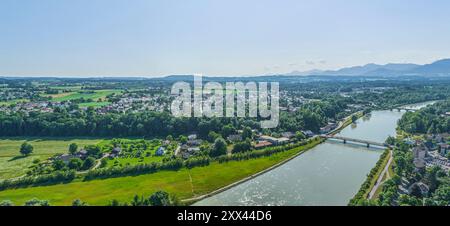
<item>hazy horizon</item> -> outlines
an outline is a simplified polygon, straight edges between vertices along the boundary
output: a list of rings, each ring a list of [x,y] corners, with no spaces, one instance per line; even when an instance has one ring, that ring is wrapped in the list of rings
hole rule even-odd
[[[314,69],[331,70],[368,64],[406,63],[427,64],[449,57],[450,28],[447,23],[450,19],[450,2],[443,0],[426,1],[422,0],[372,1],[349,0],[281,1],[270,0],[228,1],[210,1],[202,0],[184,1],[166,0],[144,1],[104,0],[56,1],[52,0],[32,1],[5,0],[0,3],[0,25],[2,32],[0,39],[0,77],[162,77],[170,75],[201,74],[208,76],[256,76],[288,73],[294,71],[306,71]]]

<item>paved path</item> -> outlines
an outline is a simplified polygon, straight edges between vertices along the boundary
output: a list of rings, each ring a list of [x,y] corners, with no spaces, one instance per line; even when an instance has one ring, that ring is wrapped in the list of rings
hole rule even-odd
[[[377,182],[376,183],[370,192],[368,198],[371,199],[373,198],[375,194],[379,187],[380,186],[385,182],[383,181],[384,175],[387,175],[387,178],[390,178],[389,170],[389,166],[390,166],[393,160],[393,153],[391,149],[390,151],[390,157],[388,161],[388,162],[384,168],[382,172],[378,178]]]
[[[178,156],[179,152],[181,148],[181,147],[182,146],[178,145],[174,153],[175,156]]]

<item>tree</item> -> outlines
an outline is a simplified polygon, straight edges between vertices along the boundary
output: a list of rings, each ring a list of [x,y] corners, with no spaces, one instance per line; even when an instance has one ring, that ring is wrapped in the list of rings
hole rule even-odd
[[[306,139],[306,137],[302,132],[298,131],[297,131],[295,135],[296,140],[298,141],[302,141],[302,140]]]
[[[395,137],[389,136],[388,137],[386,140],[386,143],[390,145],[394,145],[396,141]]]
[[[89,145],[85,147],[85,151],[86,150],[88,155],[90,156],[99,157],[101,153],[101,150],[99,146],[95,145]]]
[[[14,204],[9,200],[4,200],[0,202],[0,206],[14,206]]]
[[[40,200],[36,198],[34,198],[25,202],[25,206],[50,206],[50,203],[46,200]]]
[[[213,157],[222,156],[220,155],[225,155],[227,152],[227,145],[226,141],[222,138],[217,138],[214,143],[214,145],[210,153],[211,156]]]
[[[118,200],[114,199],[110,201],[109,206],[120,206],[120,202]]]
[[[244,140],[248,139],[252,139],[252,131],[250,127],[245,127],[243,130],[242,135],[242,139]]]
[[[352,115],[351,118],[352,122],[355,123],[357,121],[358,117],[356,115]]]
[[[236,143],[233,148],[232,152],[235,153],[250,151],[252,146],[251,147],[251,143],[249,139],[248,139],[245,141]]]
[[[89,169],[95,165],[96,159],[92,157],[88,157],[84,160],[82,168],[85,170]]]
[[[83,161],[79,158],[74,158],[70,159],[70,160],[68,164],[68,167],[71,169],[77,170],[81,169],[82,165],[83,165]]]
[[[425,177],[424,178],[428,186],[429,186],[430,192],[434,192],[437,188],[439,185],[438,176],[441,170],[442,169],[438,166],[433,166],[435,167],[428,168],[426,171]]]
[[[217,133],[213,131],[210,131],[208,134],[208,141],[213,142],[218,138],[221,137],[220,134]]]
[[[172,204],[168,193],[164,191],[157,191],[149,197],[149,204],[152,206],[169,206]]]
[[[76,153],[78,149],[78,145],[75,143],[73,143],[69,145],[69,153],[73,155],[74,154]]]
[[[54,169],[56,170],[60,170],[64,168],[66,166],[64,162],[63,161],[58,159],[58,160],[53,161],[53,165],[52,163]]]
[[[417,197],[417,198],[421,198],[423,197],[422,192],[418,184],[413,184],[411,188],[410,187],[411,191],[411,195]]]
[[[227,124],[229,125],[224,126],[221,132],[222,136],[226,138],[227,137],[232,134],[235,133],[235,129],[231,124]]]
[[[21,154],[25,156],[26,156],[30,155],[33,151],[33,149],[34,149],[32,145],[26,142],[25,142],[21,145],[20,152]]]
[[[81,199],[77,199],[72,202],[72,206],[88,206],[88,204],[87,203],[80,200]]]
[[[401,206],[421,206],[422,204],[421,199],[415,198],[417,197],[412,197],[408,195],[403,194],[399,196],[398,203]]]
[[[437,189],[433,195],[433,200],[440,206],[446,206],[450,205],[450,184],[445,184],[447,185],[442,185]]]
[[[186,136],[180,135],[179,138],[180,143],[182,144],[186,144],[188,139],[187,138]]]
[[[131,200],[131,206],[145,206],[146,201],[145,201],[143,197],[138,197],[140,196],[136,195],[133,198],[132,202]]]

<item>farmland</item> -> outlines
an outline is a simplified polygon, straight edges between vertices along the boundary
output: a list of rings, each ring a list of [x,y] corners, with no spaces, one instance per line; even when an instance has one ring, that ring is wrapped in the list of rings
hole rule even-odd
[[[58,102],[62,101],[66,101],[84,98],[85,99],[91,99],[95,101],[100,100],[98,99],[103,99],[107,96],[114,93],[119,93],[122,91],[118,90],[94,90],[96,91],[91,91],[87,92],[79,91],[73,92],[63,93],[52,95],[52,101]]]

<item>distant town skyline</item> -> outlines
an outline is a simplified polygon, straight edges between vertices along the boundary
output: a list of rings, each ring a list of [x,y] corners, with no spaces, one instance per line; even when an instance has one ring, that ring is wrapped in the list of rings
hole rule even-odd
[[[162,0],[148,1],[144,0],[126,1],[122,0],[36,1],[25,1],[3,0],[0,9],[0,76],[108,77],[113,76],[156,77],[170,75],[199,73],[209,76],[244,76],[278,74],[316,69],[330,70],[373,63],[379,64],[400,63],[428,64],[441,59],[450,58],[450,29],[448,25],[450,2],[445,0],[398,0],[394,1],[326,0],[303,1],[291,0],[277,1],[273,0],[221,1],[196,0],[190,1]]]

